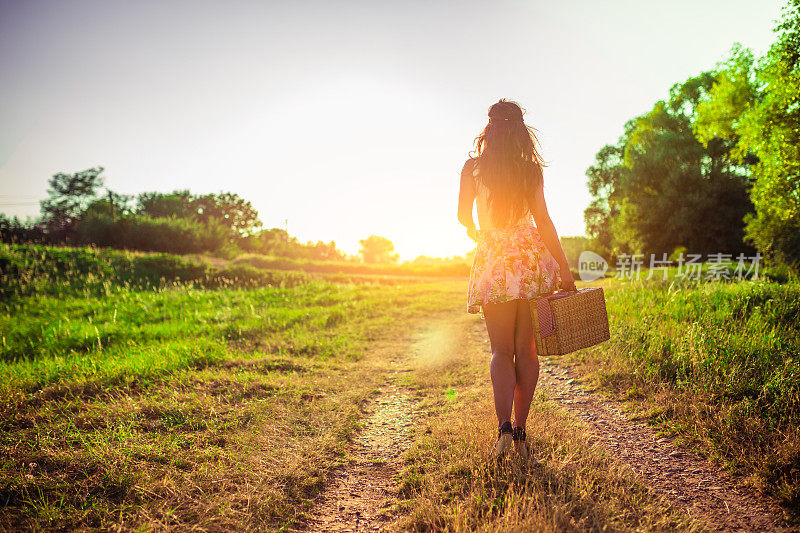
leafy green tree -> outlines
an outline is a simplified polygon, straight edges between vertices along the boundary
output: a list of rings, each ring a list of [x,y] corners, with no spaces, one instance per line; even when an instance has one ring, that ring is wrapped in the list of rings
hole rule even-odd
[[[105,195],[94,200],[88,205],[81,215],[81,219],[94,216],[98,214],[104,214],[109,216],[113,219],[120,216],[124,216],[132,212],[131,203],[133,196],[120,194],[107,190]]]
[[[359,241],[360,247],[360,253],[365,263],[392,263],[397,261],[399,257],[394,251],[394,244],[388,238],[372,235],[367,238]]]
[[[213,219],[218,223],[230,229],[233,236],[243,238],[254,234],[263,226],[250,202],[233,193],[225,192],[217,194],[193,195],[187,190],[178,190],[171,193],[148,192],[140,194],[138,198],[138,213],[156,218],[170,217],[194,219],[206,224]]]
[[[225,192],[218,194],[208,194],[194,198],[191,205],[197,213],[198,218],[202,223],[214,218],[223,225],[229,227],[236,236],[243,237],[254,234],[263,225],[258,216],[258,212],[252,207],[251,202],[244,199],[233,193]]]
[[[137,198],[137,206],[136,213],[154,218],[167,218],[171,217],[180,218],[190,218],[196,215],[196,210],[193,210],[193,205],[194,196],[187,190],[177,190],[170,193],[150,192],[141,193]]]
[[[755,65],[750,52],[735,46],[729,59],[719,72],[709,100],[701,106],[697,129],[698,137],[705,142],[714,137],[721,137],[735,145],[734,154],[741,163],[753,163],[751,198],[756,212],[747,218],[746,237],[762,252],[784,263],[800,268],[800,0],[793,0],[785,7],[782,19],[775,30],[779,36],[764,58]]]
[[[309,242],[305,245],[308,250],[309,258],[314,260],[329,261],[340,261],[345,258],[344,254],[336,246],[335,240],[327,243],[322,241],[318,241],[313,244]]]
[[[623,174],[628,170],[623,163],[624,141],[622,140],[616,145],[607,145],[598,152],[595,164],[587,170],[588,186],[590,193],[594,198],[584,213],[587,234],[591,236],[593,240],[592,247],[600,254],[606,256],[611,255],[614,243],[611,222],[619,216],[620,194],[619,187],[624,178]]]
[[[746,111],[752,107],[758,96],[758,91],[753,52],[736,43],[731,51],[730,56],[720,67],[715,76],[708,98],[698,104],[697,117],[693,125],[694,132],[699,141],[706,146],[717,138],[731,144],[731,154],[736,160],[752,164],[757,162],[739,141],[738,125]]]
[[[42,214],[42,224],[49,239],[55,242],[64,242],[69,238],[82,213],[92,200],[96,197],[97,191],[103,184],[104,178],[100,176],[105,169],[101,167],[94,167],[74,174],[58,173],[52,176],[49,181],[48,198],[40,202]]]
[[[598,152],[595,164],[587,170],[588,188],[594,199],[584,213],[588,232],[601,253],[669,253],[679,246],[685,246],[690,252],[705,254],[720,252],[735,253],[749,249],[742,241],[745,214],[752,209],[748,198],[746,173],[733,164],[730,153],[731,145],[715,139],[705,146],[696,139],[692,126],[697,117],[698,106],[708,94],[714,82],[714,73],[703,73],[671,88],[669,99],[657,102],[651,111],[628,122],[623,135],[616,145],[606,146]]]
[[[243,250],[248,252],[274,256],[288,257],[296,259],[307,259],[321,261],[340,261],[345,259],[345,254],[338,250],[334,241],[327,243],[322,241],[302,243],[295,237],[290,236],[285,229],[274,228],[262,230],[237,240],[237,245]]]
[[[289,257],[299,257],[297,251],[301,246],[300,242],[294,237],[290,236],[285,229],[276,228],[262,230],[256,234],[246,237],[240,241],[240,246],[251,251],[267,255],[271,255]]]

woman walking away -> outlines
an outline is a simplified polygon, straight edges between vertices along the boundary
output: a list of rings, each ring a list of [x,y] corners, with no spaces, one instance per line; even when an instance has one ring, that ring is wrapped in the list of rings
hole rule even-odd
[[[566,290],[575,290],[574,280],[547,210],[543,193],[542,159],[536,148],[537,140],[531,128],[524,123],[522,108],[514,102],[502,99],[488,109],[489,122],[475,141],[474,157],[466,161],[461,174],[458,217],[477,244],[468,290],[468,312],[477,313],[482,310],[491,342],[492,356],[490,367],[495,406],[499,429],[494,451],[496,457],[506,455],[513,447],[526,460],[528,455],[525,426],[539,374],[539,361],[534,341],[530,307],[535,300],[556,290],[559,285]],[[476,229],[471,214],[476,201],[480,230]]]

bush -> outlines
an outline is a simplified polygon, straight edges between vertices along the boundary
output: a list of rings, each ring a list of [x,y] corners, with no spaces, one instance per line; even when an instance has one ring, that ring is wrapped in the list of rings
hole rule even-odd
[[[10,218],[4,214],[0,213],[0,241],[7,243],[24,243],[28,242],[39,243],[46,242],[47,236],[42,229],[41,225],[32,220],[22,221],[17,217]]]
[[[112,219],[108,214],[95,214],[81,220],[77,228],[78,243],[100,246],[134,250],[163,252],[175,254],[214,252],[224,247],[229,241],[229,230],[214,220],[203,223],[190,219],[182,218],[153,218],[143,215],[125,215]]]
[[[203,288],[236,287],[248,288],[267,285],[294,286],[308,281],[309,277],[303,273],[268,271],[240,265],[229,268],[221,268],[185,260],[177,256],[162,253],[149,255],[105,249],[83,248],[64,248],[35,245],[0,245],[0,299],[6,300],[37,293],[58,294],[108,294],[120,288],[139,290],[151,290],[180,285],[195,286]]]

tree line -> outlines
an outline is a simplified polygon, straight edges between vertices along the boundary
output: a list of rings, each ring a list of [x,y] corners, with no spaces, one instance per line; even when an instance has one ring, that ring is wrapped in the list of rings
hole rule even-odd
[[[335,242],[301,242],[282,228],[266,229],[250,202],[233,193],[225,192],[197,195],[185,190],[169,192],[144,192],[135,197],[116,193],[108,189],[102,192],[104,167],[99,166],[71,174],[58,172],[49,179],[48,197],[41,202],[41,216],[37,220],[23,221],[0,214],[0,239],[7,243],[35,243],[63,245],[85,245],[178,254],[201,253],[229,256],[245,253],[251,253],[320,261],[358,260],[338,250]],[[398,259],[390,239],[373,235],[361,241],[360,257],[368,263],[393,263]]]
[[[650,111],[627,122],[620,140],[601,149],[587,172],[588,186],[593,200],[584,213],[587,232],[600,252],[608,256],[633,253],[658,254],[684,249],[697,254],[758,252],[782,264],[797,268],[800,263],[800,0],[789,1],[775,30],[777,39],[763,57],[755,58],[751,50],[735,44],[728,57],[712,71],[704,72],[672,87],[667,99],[656,102]]]

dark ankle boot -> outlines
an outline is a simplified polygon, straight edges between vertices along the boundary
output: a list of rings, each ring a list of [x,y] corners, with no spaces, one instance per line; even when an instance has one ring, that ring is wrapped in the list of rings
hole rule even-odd
[[[529,451],[526,440],[526,433],[524,428],[518,427],[513,427],[513,443],[515,448],[517,452],[523,460],[527,460],[529,456]]]

